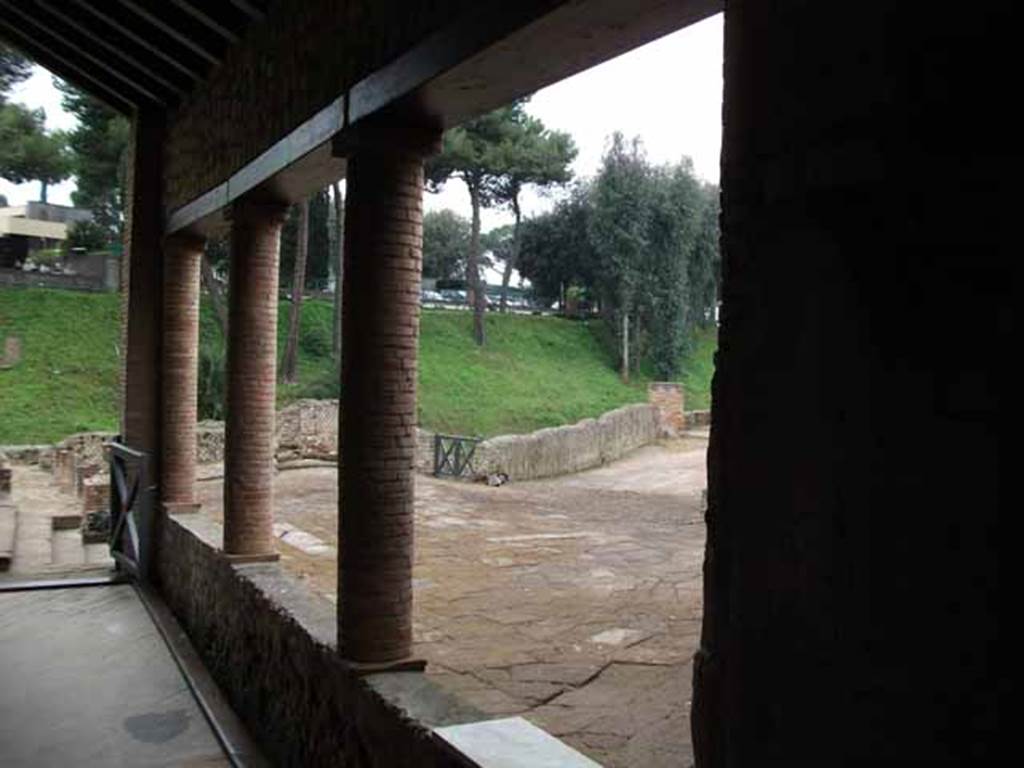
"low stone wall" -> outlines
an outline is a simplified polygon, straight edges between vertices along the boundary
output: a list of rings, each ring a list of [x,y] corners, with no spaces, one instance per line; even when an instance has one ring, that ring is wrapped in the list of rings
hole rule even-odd
[[[0,494],[7,494],[11,492],[11,486],[12,472],[9,466],[6,453],[0,450]]]
[[[641,446],[655,441],[659,435],[658,408],[649,404],[634,404],[610,411],[595,419],[585,419],[573,425],[543,429],[524,435],[503,435],[485,440],[477,448],[474,466],[478,475],[504,474],[511,480],[535,479],[576,472],[612,461]]]
[[[42,445],[5,445],[0,448],[0,453],[4,453],[10,463],[38,465],[45,469],[50,468],[55,448],[53,445],[44,444]]]
[[[307,458],[336,459],[338,452],[339,405],[337,400],[324,400],[304,399],[297,401],[278,411],[275,427],[276,455],[279,460]]]
[[[40,287],[91,292],[100,292],[117,289],[111,288],[104,276],[78,275],[52,273],[26,272],[20,269],[0,268],[0,286],[11,287]]]
[[[429,728],[482,719],[480,713],[441,690],[420,672],[399,672],[358,675],[335,653],[335,607],[282,570],[279,564],[230,564],[217,550],[223,532],[216,523],[197,515],[167,516],[160,512],[156,572],[159,589],[233,707],[274,764],[294,766],[390,766],[414,768],[456,768],[432,736]]]
[[[434,470],[434,455],[435,433],[417,427],[416,440],[415,471],[427,474],[432,474]]]
[[[706,428],[711,426],[711,410],[696,410],[685,412],[685,425],[686,429]]]
[[[225,440],[225,422],[209,420],[197,423],[197,460],[199,464],[215,463],[223,461]]]

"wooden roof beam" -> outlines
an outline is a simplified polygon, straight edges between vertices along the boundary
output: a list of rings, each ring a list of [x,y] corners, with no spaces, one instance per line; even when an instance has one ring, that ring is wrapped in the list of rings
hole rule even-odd
[[[119,0],[120,4],[130,11],[136,16],[150,26],[159,30],[182,46],[186,48],[212,66],[218,65],[221,61],[224,46],[211,46],[208,41],[201,43],[196,40],[196,36],[188,33],[195,30],[183,30],[173,20],[169,19],[166,10],[167,6],[163,4],[159,10],[148,3],[144,3],[137,0]]]
[[[128,23],[123,15],[113,16],[86,0],[65,0],[84,10],[100,21],[107,27],[130,39],[156,57],[189,78],[194,83],[204,79],[206,72],[206,65],[198,66],[194,63],[174,55],[163,46],[155,42]]]
[[[190,90],[195,80],[182,74],[179,70],[168,67],[129,37],[116,30],[103,26],[96,17],[83,13],[74,6],[65,2],[57,3],[52,0],[35,0],[36,5],[74,29],[91,43],[106,50],[126,63],[128,67],[144,74],[181,98]]]
[[[233,45],[239,41],[240,37],[235,31],[225,26],[210,14],[199,7],[194,3],[187,0],[170,0],[174,5]]]
[[[141,99],[131,99],[135,101],[147,99],[166,106],[172,99],[166,91],[151,83],[142,82],[141,78],[134,79],[112,66],[110,62],[92,54],[65,29],[60,29],[60,25],[40,18],[34,13],[12,0],[0,0],[0,4],[8,14],[18,20],[27,37],[31,38],[47,49],[58,51],[69,61],[77,61],[77,69],[87,72],[91,70],[93,75],[105,80],[120,91],[133,91]]]
[[[0,34],[14,47],[21,51],[30,58],[66,81],[80,85],[116,111],[129,116],[136,112],[137,106],[120,92],[103,80],[97,79],[66,60],[60,55],[49,51],[24,33],[21,29],[15,26],[8,20],[0,17]]]

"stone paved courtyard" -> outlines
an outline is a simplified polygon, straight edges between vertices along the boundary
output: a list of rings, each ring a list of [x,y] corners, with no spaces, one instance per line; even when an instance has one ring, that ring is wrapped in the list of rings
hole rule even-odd
[[[607,766],[684,766],[692,763],[689,729],[690,662],[699,638],[704,531],[699,502],[705,483],[705,439],[691,438],[641,449],[613,465],[554,480],[514,483],[496,487],[417,476],[415,595],[415,650],[428,660],[428,674],[493,716],[519,713]],[[336,600],[336,473],[331,466],[308,466],[277,474],[275,512],[283,563],[321,593]],[[220,517],[222,486],[215,467],[208,467],[198,487],[205,514]]]

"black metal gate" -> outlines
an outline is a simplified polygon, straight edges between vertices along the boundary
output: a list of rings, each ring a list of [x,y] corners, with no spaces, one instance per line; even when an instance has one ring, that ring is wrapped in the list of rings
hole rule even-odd
[[[472,462],[477,446],[482,439],[453,435],[435,434],[434,441],[434,476],[473,477],[475,473]]]
[[[151,500],[153,496],[149,476],[149,458],[146,453],[130,448],[115,440],[108,445],[111,483],[110,502],[110,550],[119,570],[127,571],[133,578],[145,580],[148,574],[152,524]]]

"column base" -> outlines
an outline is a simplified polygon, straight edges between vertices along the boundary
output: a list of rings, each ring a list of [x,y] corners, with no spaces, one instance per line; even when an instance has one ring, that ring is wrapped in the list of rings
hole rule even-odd
[[[200,512],[202,504],[195,502],[190,503],[176,502],[163,502],[161,505],[165,513],[169,516],[173,516],[185,514],[196,514]]]
[[[276,552],[257,554],[233,554],[222,552],[222,557],[232,564],[270,563],[279,561],[280,555]]]
[[[359,677],[377,673],[390,672],[423,672],[428,664],[424,658],[408,657],[403,659],[385,662],[358,662],[343,658],[343,663],[355,674]]]

